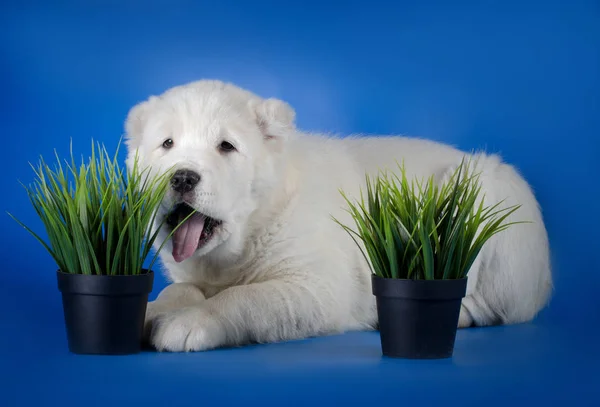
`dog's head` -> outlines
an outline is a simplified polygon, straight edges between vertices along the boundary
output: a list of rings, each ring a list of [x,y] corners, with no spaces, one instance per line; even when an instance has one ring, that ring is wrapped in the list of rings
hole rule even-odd
[[[151,168],[153,174],[169,170],[174,171],[169,190],[164,200],[158,222],[166,219],[167,223],[159,236],[164,239],[176,224],[194,209],[195,213],[175,233],[165,247],[170,249],[175,261],[180,262],[194,256],[202,256],[212,252],[238,252],[242,250],[249,220],[252,214],[278,185],[285,162],[286,140],[294,134],[294,111],[285,103],[276,99],[264,99],[232,85],[216,81],[200,81],[173,88],[158,96],[153,96],[132,108],[125,122],[125,138],[128,150],[127,166],[131,169],[135,155],[141,167]]]

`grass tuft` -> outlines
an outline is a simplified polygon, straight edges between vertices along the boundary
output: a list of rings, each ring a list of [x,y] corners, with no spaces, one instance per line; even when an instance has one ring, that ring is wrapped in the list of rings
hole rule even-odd
[[[92,143],[91,157],[88,162],[76,163],[71,146],[70,161],[61,162],[57,154],[55,166],[49,166],[41,157],[37,166],[32,166],[35,176],[33,183],[24,187],[34,209],[44,225],[48,242],[10,213],[11,217],[31,234],[46,249],[62,272],[74,274],[99,275],[137,275],[143,272],[143,265],[157,239],[161,224],[154,227],[158,209],[169,186],[171,171],[167,171],[161,175],[150,175],[149,169],[141,169],[137,154],[132,169],[122,169],[117,160],[119,146],[112,158],[103,145]],[[186,219],[185,217],[161,244],[147,269],[151,269],[165,243]]]
[[[354,221],[355,229],[343,224],[334,218],[336,222],[346,230],[358,246],[374,274],[382,278],[435,280],[442,279],[462,279],[466,277],[475,259],[484,245],[491,237],[515,224],[524,222],[507,222],[507,218],[521,206],[516,205],[500,209],[501,202],[491,206],[485,206],[478,174],[471,174],[463,160],[447,182],[440,186],[434,180],[433,176],[424,181],[408,180],[404,165],[399,166],[399,173],[379,172],[377,176],[366,178],[366,192],[362,190],[358,200],[350,200],[345,193],[340,191],[348,205],[348,211]]]

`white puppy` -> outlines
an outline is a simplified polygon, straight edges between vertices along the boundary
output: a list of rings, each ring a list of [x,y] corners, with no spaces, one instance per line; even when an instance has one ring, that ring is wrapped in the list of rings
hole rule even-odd
[[[340,188],[354,198],[364,186],[365,173],[373,174],[380,169],[394,170],[403,159],[409,175],[423,178],[433,175],[441,182],[459,165],[465,153],[439,143],[401,137],[333,137],[303,133],[294,127],[295,112],[283,100],[264,99],[237,87],[217,81],[199,81],[171,89],[132,108],[125,123],[129,166],[137,152],[142,165],[151,165],[156,172],[174,166],[178,169],[160,215],[176,222],[192,207],[197,211],[163,248],[161,258],[171,283],[147,309],[147,339],[160,351],[195,351],[229,346],[290,340],[354,330],[377,330],[377,315],[370,283],[370,270],[353,240],[331,217],[354,226],[346,211]],[[518,323],[531,320],[548,301],[552,287],[547,236],[541,214],[532,191],[517,171],[494,155],[476,154],[484,194],[490,204],[506,198],[506,205],[523,205],[510,220],[526,220],[534,223],[513,226],[488,242],[470,271],[467,293],[460,313],[460,327]],[[167,228],[161,232],[160,241],[169,233]],[[166,212],[178,203],[176,212]]]

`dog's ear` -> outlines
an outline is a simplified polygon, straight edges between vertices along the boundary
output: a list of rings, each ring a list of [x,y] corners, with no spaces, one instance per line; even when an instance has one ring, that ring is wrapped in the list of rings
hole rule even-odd
[[[265,140],[279,142],[288,138],[295,131],[295,111],[286,102],[274,98],[270,98],[254,103],[254,111],[256,115],[257,123],[264,136]]]
[[[149,109],[159,98],[155,96],[151,96],[148,100],[142,102],[132,107],[128,113],[124,126],[125,134],[125,142],[128,147],[132,148],[136,148],[140,145],[142,136],[144,131],[148,116]]]

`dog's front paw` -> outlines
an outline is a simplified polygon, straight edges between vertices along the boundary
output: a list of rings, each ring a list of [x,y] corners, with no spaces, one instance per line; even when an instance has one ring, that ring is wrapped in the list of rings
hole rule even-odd
[[[146,312],[143,335],[143,339],[144,343],[149,343],[151,332],[156,320],[160,317],[175,310],[201,303],[205,298],[201,290],[191,284],[185,283],[175,283],[166,287],[158,296],[156,300],[148,303]]]
[[[143,332],[143,341],[146,345],[149,342],[152,329],[153,326],[158,317],[165,314],[171,310],[175,308],[170,305],[164,302],[156,301],[148,302],[147,306],[144,325]]]
[[[223,326],[217,319],[201,306],[195,306],[176,310],[159,316],[152,322],[151,343],[158,351],[181,352],[199,351],[212,349],[223,345],[225,340],[225,334]]]

